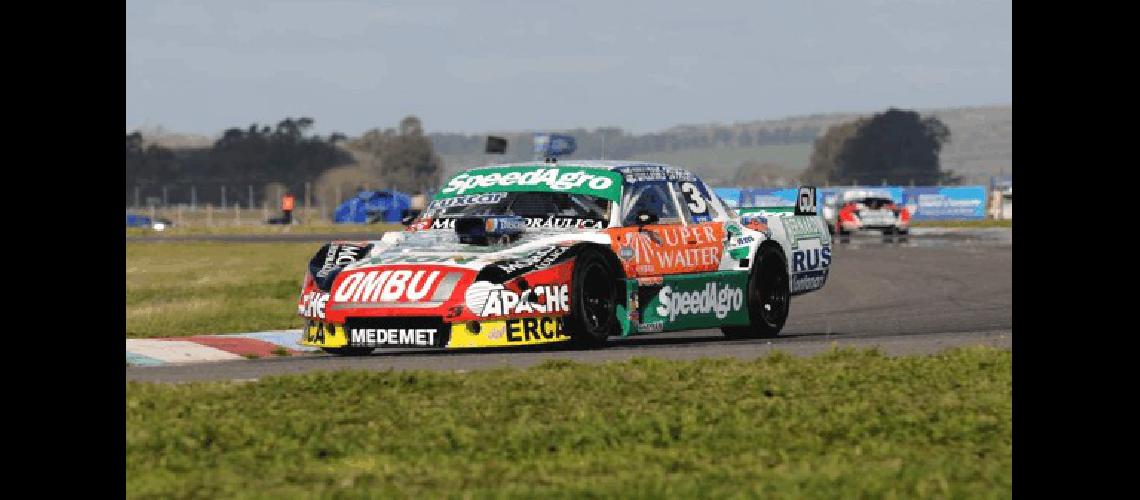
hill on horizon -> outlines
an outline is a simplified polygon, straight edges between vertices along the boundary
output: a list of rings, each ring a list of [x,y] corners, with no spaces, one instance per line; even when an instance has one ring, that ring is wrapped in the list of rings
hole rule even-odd
[[[463,168],[505,161],[527,161],[532,159],[532,137],[535,132],[569,133],[577,138],[578,150],[571,158],[592,159],[604,157],[608,159],[635,159],[668,163],[688,168],[712,185],[732,185],[737,179],[756,179],[759,174],[775,183],[791,184],[808,165],[815,140],[831,126],[873,114],[840,112],[731,123],[679,124],[657,132],[635,135],[616,127],[599,127],[591,129],[491,132],[482,134],[428,133],[436,152],[443,158],[445,176]],[[915,110],[924,116],[935,115],[949,127],[952,137],[941,153],[942,168],[952,170],[962,176],[965,183],[987,183],[990,176],[1001,174],[1012,175],[1012,104]],[[169,132],[159,127],[140,129],[146,145],[155,144],[172,149],[209,148],[218,137]],[[506,155],[487,155],[482,152],[487,134],[507,137],[510,143]]]

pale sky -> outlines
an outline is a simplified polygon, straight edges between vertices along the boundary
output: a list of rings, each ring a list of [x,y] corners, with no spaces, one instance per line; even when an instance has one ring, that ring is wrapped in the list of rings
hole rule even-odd
[[[158,125],[169,131],[215,136],[228,127],[276,123],[284,117],[312,116],[317,134],[338,131],[354,137],[374,127],[394,127],[405,114],[419,115],[427,131],[469,133],[618,126],[635,133],[658,131],[679,124],[745,121],[818,113],[879,111],[891,106],[918,109],[1012,103],[1012,1],[961,0],[609,1],[286,1],[128,0],[126,24],[126,129]]]

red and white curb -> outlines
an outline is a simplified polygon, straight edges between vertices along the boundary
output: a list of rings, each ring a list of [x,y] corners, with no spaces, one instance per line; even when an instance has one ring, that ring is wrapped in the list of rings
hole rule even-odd
[[[302,330],[280,330],[239,334],[205,335],[171,338],[145,339],[126,339],[126,356],[128,365],[146,366],[239,360],[256,357],[261,358],[304,354],[319,350],[311,347],[298,345]]]

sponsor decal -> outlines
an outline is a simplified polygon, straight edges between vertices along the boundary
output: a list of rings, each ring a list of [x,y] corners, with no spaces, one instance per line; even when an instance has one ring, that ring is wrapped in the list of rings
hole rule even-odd
[[[521,270],[541,269],[550,266],[557,259],[567,251],[569,247],[557,246],[552,246],[539,249],[519,259],[494,264],[509,275]]]
[[[644,231],[633,228],[625,228],[615,231],[613,242],[614,251],[620,253],[622,245],[632,248],[633,256],[623,263],[628,274],[664,274],[687,273],[716,270],[719,265],[723,249],[724,233],[723,228],[718,222],[700,225],[688,226],[673,225],[661,226],[647,226]]]
[[[459,322],[451,324],[451,334],[447,348],[500,347],[568,341],[570,337],[564,327],[564,317],[539,316],[534,317],[487,321],[480,321],[480,333],[469,331],[467,322]]]
[[[651,323],[645,323],[639,324],[637,328],[638,332],[651,333],[658,333],[664,331],[664,321],[658,321]]]
[[[799,273],[821,269],[825,269],[829,267],[831,260],[831,251],[829,246],[823,246],[822,248],[799,250],[794,251],[792,257],[792,273]]]
[[[524,231],[528,224],[520,218],[488,218],[485,222],[485,231],[489,233],[515,231]]]
[[[456,218],[437,218],[432,220],[429,229],[454,229]]]
[[[583,229],[603,229],[607,227],[607,221],[599,219],[554,217],[545,218],[538,217],[532,218],[526,218],[526,227],[533,229],[564,228]]]
[[[325,319],[325,307],[330,295],[328,292],[314,290],[303,295],[299,307],[299,314],[305,317]]]
[[[548,218],[524,218],[527,229],[605,229],[609,222],[599,219],[571,218],[556,218],[556,216],[548,216]],[[425,219],[409,227],[417,230],[434,229],[455,229],[455,222],[457,218],[439,218],[435,219]]]
[[[802,186],[798,188],[797,201],[794,212],[795,215],[815,215],[817,212],[817,191],[815,187],[811,186]]]
[[[510,319],[505,322],[506,330],[506,338],[508,342],[528,342],[532,340],[553,340],[559,337],[570,338],[563,329],[564,323],[562,318],[540,317],[538,318],[528,318]]]
[[[800,240],[815,239],[822,239],[822,232],[815,216],[810,216],[802,217],[796,216],[790,217],[779,217],[792,248],[796,249]]]
[[[742,216],[742,221],[746,227],[755,231],[761,232],[767,235],[769,234],[768,220],[765,216],[750,215]]]
[[[559,285],[539,285],[529,289],[517,292],[505,288],[501,285],[483,281],[474,283],[468,288],[465,298],[467,307],[477,315],[483,317],[531,314],[564,313],[569,311],[569,286],[565,284]]]
[[[348,341],[343,326],[334,324],[317,321],[311,321],[307,323],[301,343],[307,345],[325,347],[342,347],[347,345]]]
[[[704,289],[689,292],[681,291],[674,291],[672,287],[667,285],[662,288],[658,295],[659,305],[654,309],[658,316],[668,318],[670,322],[676,321],[678,315],[714,314],[717,319],[725,319],[731,311],[740,311],[744,302],[744,294],[741,288],[730,285],[723,285],[719,287],[717,283],[707,283]]]
[[[361,271],[349,274],[341,280],[333,293],[333,300],[338,303],[397,302],[419,302],[428,297],[444,273],[438,270],[387,269],[383,270]],[[443,300],[437,297],[440,293],[432,295],[433,300]],[[451,294],[449,289],[447,295]]]
[[[387,345],[429,347],[435,345],[435,337],[439,330],[432,328],[394,328],[390,329],[364,328],[351,328],[350,333],[351,345],[369,347]]]
[[[552,217],[525,217],[525,228],[530,229],[605,229],[609,222],[600,219],[565,217]],[[426,220],[416,225],[416,229],[454,229],[457,218],[436,218]]]
[[[647,289],[645,284],[640,284],[640,319],[643,325],[663,323],[662,330],[677,330],[712,327],[720,325],[739,325],[748,323],[746,290],[749,273],[737,271],[715,271],[704,273],[675,276],[665,276],[659,290]]]
[[[502,192],[493,192],[474,195],[461,196],[432,200],[428,208],[429,210],[444,209],[458,206],[462,206],[486,204],[495,204],[502,200],[506,193]]]
[[[796,293],[819,289],[824,285],[827,275],[826,271],[819,270],[801,273],[793,275],[791,290],[792,293]]]
[[[500,323],[496,325],[488,327],[486,331],[486,338],[490,340],[496,340],[501,339],[505,335],[506,329],[505,325]],[[476,332],[475,335],[479,335]]]
[[[640,166],[632,166],[622,167],[618,169],[623,175],[625,180],[630,183],[661,181],[696,181],[695,176],[690,172],[681,168],[656,165],[642,165]]]
[[[831,248],[825,245],[821,248],[797,250],[792,253],[792,275],[791,292],[796,293],[819,289],[824,285],[831,261]]]
[[[346,244],[330,244],[326,252],[326,256],[322,267],[313,275],[319,279],[327,277],[333,269],[347,265],[357,260],[363,253],[365,246]]]
[[[727,252],[730,258],[738,260],[746,258],[750,255],[751,244],[755,242],[755,238],[750,235],[746,236],[740,236],[731,238],[732,241],[730,243]]]
[[[743,234],[743,230],[739,224],[733,221],[730,221],[725,224],[726,242],[733,237]]]
[[[597,196],[617,201],[620,195],[620,174],[600,169],[589,169],[570,167],[502,167],[504,168],[484,169],[460,173],[452,177],[436,199],[441,199],[467,193],[531,191],[544,192],[570,192]]]

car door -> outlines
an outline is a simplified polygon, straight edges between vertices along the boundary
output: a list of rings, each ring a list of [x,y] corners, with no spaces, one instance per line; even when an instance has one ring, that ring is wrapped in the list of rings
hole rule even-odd
[[[675,181],[648,181],[631,184],[627,189],[622,206],[622,227],[613,229],[614,245],[627,277],[646,278],[716,270],[719,265],[721,245],[715,230],[702,224],[690,224],[687,212],[681,210]],[[648,214],[652,220],[647,223],[639,222],[638,215]]]
[[[636,332],[656,332],[694,329],[747,323],[748,319],[744,305],[747,272],[721,272],[727,213],[718,200],[714,200],[700,181],[690,178],[664,182],[652,187],[635,186],[629,193],[652,190],[660,196],[665,196],[677,210],[677,215],[667,222],[637,226],[637,221],[625,218],[632,227],[624,228],[623,239],[625,245],[620,248],[627,275],[635,280],[627,286],[631,325]],[[634,216],[648,204],[632,195],[624,211]]]

